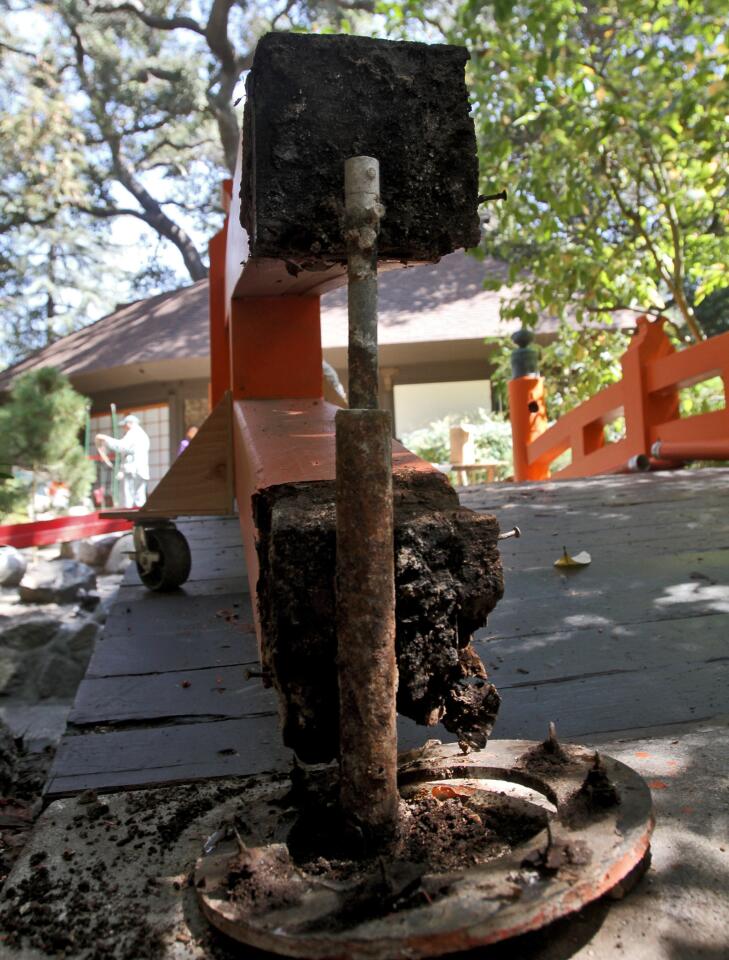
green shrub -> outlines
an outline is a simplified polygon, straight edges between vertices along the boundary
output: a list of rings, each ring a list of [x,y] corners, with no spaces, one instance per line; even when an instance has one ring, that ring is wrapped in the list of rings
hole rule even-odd
[[[404,435],[401,439],[405,446],[424,459],[435,464],[448,464],[450,460],[450,427],[466,423],[473,428],[474,442],[477,462],[490,463],[499,462],[503,463],[496,471],[499,480],[513,474],[511,430],[509,422],[502,416],[481,408],[476,415],[472,413],[467,416],[450,415],[431,423],[427,426]]]

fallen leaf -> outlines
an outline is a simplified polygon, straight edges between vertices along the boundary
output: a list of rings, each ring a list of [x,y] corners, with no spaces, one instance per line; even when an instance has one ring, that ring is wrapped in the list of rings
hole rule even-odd
[[[191,685],[191,681],[187,680],[183,680],[182,682],[181,680],[180,686],[183,688],[189,688]]]
[[[575,568],[589,565],[591,562],[591,557],[589,553],[583,551],[573,556],[569,555],[565,547],[563,547],[563,553],[561,557],[553,563],[556,568]]]

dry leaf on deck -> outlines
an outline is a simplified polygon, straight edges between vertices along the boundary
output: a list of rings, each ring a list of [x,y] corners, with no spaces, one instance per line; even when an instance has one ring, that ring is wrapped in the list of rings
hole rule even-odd
[[[573,556],[569,555],[565,547],[563,547],[563,554],[559,559],[554,562],[554,566],[558,568],[576,568],[586,566],[591,563],[591,557],[589,553],[585,551],[578,553]]]

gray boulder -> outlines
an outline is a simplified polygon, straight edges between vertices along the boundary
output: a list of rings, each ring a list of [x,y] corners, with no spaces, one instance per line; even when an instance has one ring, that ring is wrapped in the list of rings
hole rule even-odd
[[[76,661],[57,653],[52,653],[44,657],[39,666],[39,670],[36,681],[37,694],[40,699],[46,699],[50,698],[64,700],[73,699],[85,672],[85,664]]]
[[[42,614],[36,615],[31,615],[18,619],[14,618],[6,623],[0,623],[0,647],[18,650],[28,650],[35,649],[49,643],[59,628],[59,621],[54,617]]]
[[[0,547],[0,586],[7,587],[15,587],[19,585],[26,571],[27,565],[27,559],[20,551],[13,547],[5,545]]]
[[[78,662],[85,667],[93,650],[94,644],[101,630],[100,625],[92,619],[88,619],[80,621],[69,622],[62,625],[53,641],[52,650]]]
[[[0,793],[5,793],[11,786],[13,782],[15,769],[18,759],[18,753],[15,741],[9,728],[0,720]]]
[[[103,567],[106,563],[113,548],[118,539],[118,535],[112,534],[80,540],[66,542],[61,545],[60,558],[75,560],[93,567]]]
[[[39,561],[29,567],[19,586],[18,590],[21,601],[25,603],[71,603],[87,592],[94,589],[96,585],[96,576],[93,570],[85,564],[72,560],[60,559],[52,561]]]
[[[133,534],[131,532],[125,533],[116,540],[109,554],[104,566],[104,573],[110,574],[123,573],[127,568],[134,558],[130,555],[134,552]]]

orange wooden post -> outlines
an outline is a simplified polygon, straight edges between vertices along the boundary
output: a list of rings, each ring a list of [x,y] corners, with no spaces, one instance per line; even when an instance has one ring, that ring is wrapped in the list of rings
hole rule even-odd
[[[210,366],[209,406],[211,410],[217,406],[226,391],[230,389],[230,359],[228,325],[228,308],[226,302],[225,277],[226,265],[226,251],[230,202],[232,191],[232,180],[224,180],[222,187],[222,196],[226,217],[223,228],[209,240],[209,258],[210,262],[209,283]]]
[[[534,334],[524,328],[513,334],[511,338],[516,346],[511,355],[512,377],[508,384],[508,391],[514,465],[514,479],[518,482],[526,480],[540,480],[549,478],[549,468],[547,463],[529,464],[529,445],[546,430],[548,426],[543,378],[538,374],[538,352],[532,345]]]
[[[518,482],[529,480],[543,480],[549,478],[549,466],[543,463],[530,465],[528,457],[528,446],[546,430],[548,425],[545,400],[544,379],[540,376],[523,376],[509,381],[508,386],[509,403],[514,465],[514,479]]]
[[[230,389],[230,361],[229,338],[227,326],[225,294],[225,258],[227,225],[209,241],[210,268],[209,279],[210,364],[210,379],[209,400],[211,409],[215,408],[222,398],[225,392]]]
[[[679,418],[679,402],[678,391],[675,386],[669,386],[659,392],[650,392],[650,367],[654,362],[675,353],[675,349],[663,329],[665,321],[663,317],[652,321],[646,316],[641,316],[637,322],[637,331],[628,349],[621,359],[624,414],[626,423],[626,451],[628,458],[650,454],[653,430],[656,425]]]
[[[319,296],[283,296],[279,297],[250,297],[232,300],[230,323],[230,383],[234,399],[299,398],[320,398],[322,394],[322,362]]]

